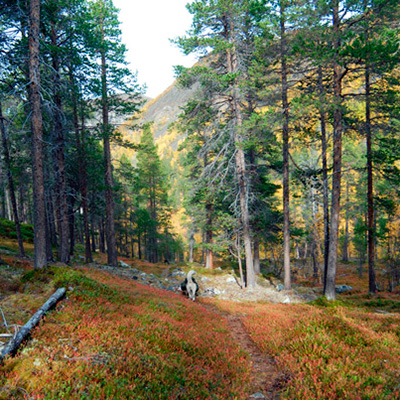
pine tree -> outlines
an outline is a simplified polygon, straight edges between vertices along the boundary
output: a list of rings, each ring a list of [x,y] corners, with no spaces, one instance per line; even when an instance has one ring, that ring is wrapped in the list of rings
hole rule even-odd
[[[157,148],[154,142],[150,124],[144,126],[137,154],[137,169],[138,185],[140,192],[140,197],[148,216],[146,234],[146,251],[148,261],[155,263],[160,260],[159,239],[161,234],[160,229],[167,204],[167,183],[166,176],[163,171]]]
[[[246,135],[244,127],[245,114],[243,108],[244,96],[242,85],[245,80],[247,64],[247,55],[245,49],[245,34],[248,14],[247,9],[248,3],[244,1],[221,0],[216,2],[203,0],[194,2],[187,7],[193,15],[193,26],[188,37],[178,39],[179,46],[187,53],[194,52],[210,52],[208,66],[203,66],[193,69],[192,72],[199,75],[199,79],[203,86],[207,88],[210,101],[214,100],[214,107],[218,108],[224,126],[225,138],[220,137],[225,143],[218,159],[226,158],[225,163],[229,152],[234,155],[228,159],[234,160],[234,171],[238,196],[238,213],[240,217],[245,252],[247,285],[251,288],[255,286],[255,279],[252,250],[249,208],[249,168],[245,158]],[[218,174],[222,173],[220,162]],[[222,107],[219,104],[224,104],[226,108]],[[230,165],[224,167],[230,169]],[[213,162],[214,168],[217,163]]]
[[[94,56],[98,58],[100,66],[99,83],[97,90],[101,97],[102,118],[101,133],[103,140],[105,171],[106,227],[105,231],[107,244],[108,264],[116,266],[118,262],[115,239],[114,212],[113,187],[111,152],[111,141],[115,132],[109,115],[111,109],[118,114],[136,111],[139,103],[137,99],[139,93],[133,74],[127,69],[125,58],[126,48],[121,42],[121,33],[117,16],[117,11],[111,0],[98,0],[90,4],[90,10],[93,23],[91,27],[92,37],[90,43],[94,52]],[[120,93],[131,94],[129,101],[125,101],[121,98]]]
[[[35,251],[34,262],[34,268],[41,269],[47,265],[46,232],[46,217],[44,185],[43,154],[43,125],[40,90],[41,86],[40,75],[40,0],[30,0],[29,53],[30,102],[31,112],[32,148],[32,161],[34,205],[34,247]]]

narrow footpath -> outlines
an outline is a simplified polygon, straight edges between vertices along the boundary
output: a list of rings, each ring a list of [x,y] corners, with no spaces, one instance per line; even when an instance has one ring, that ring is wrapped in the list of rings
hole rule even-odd
[[[285,384],[286,377],[283,373],[279,371],[273,359],[266,354],[261,352],[246,331],[240,316],[231,314],[220,310],[214,305],[207,303],[200,303],[203,307],[227,320],[232,338],[238,343],[243,350],[249,354],[253,372],[252,375],[252,382],[250,399],[259,399],[276,400],[280,399],[280,393]]]
[[[266,354],[260,351],[247,332],[239,315],[235,315],[221,310],[213,304],[201,302],[201,298],[197,300],[202,307],[223,318],[227,321],[230,329],[230,333],[232,337],[249,356],[251,365],[253,371],[252,376],[252,384],[249,399],[259,399],[276,400],[281,398],[280,394],[282,389],[285,385],[287,378],[283,372],[279,371],[273,358]],[[114,269],[110,272],[121,277],[128,278],[130,274],[120,269]],[[164,278],[170,275],[170,267],[167,267],[163,273]]]

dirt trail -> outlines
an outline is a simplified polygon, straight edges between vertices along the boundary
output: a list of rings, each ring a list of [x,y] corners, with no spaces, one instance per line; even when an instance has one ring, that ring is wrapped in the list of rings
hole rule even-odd
[[[212,312],[226,319],[228,323],[232,337],[240,344],[241,348],[249,354],[253,371],[250,395],[249,399],[262,399],[275,400],[280,399],[280,393],[285,383],[286,379],[285,375],[279,371],[273,359],[266,354],[261,352],[246,331],[240,316],[230,314],[219,309],[215,305],[202,303],[202,306]]]
[[[227,320],[232,338],[238,343],[243,350],[249,354],[252,371],[252,380],[249,400],[258,399],[277,400],[281,398],[280,393],[287,380],[285,374],[279,371],[273,359],[266,354],[261,352],[246,331],[240,316],[231,314],[223,311],[214,305],[209,303],[203,303],[200,299],[199,304],[206,309],[218,315]],[[128,272],[119,268],[108,271],[120,277],[127,279],[131,279]],[[169,276],[170,267],[167,267],[163,274],[164,277]]]

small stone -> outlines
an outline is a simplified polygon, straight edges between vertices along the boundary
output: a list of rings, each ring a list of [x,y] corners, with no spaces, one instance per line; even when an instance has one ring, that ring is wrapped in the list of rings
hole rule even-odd
[[[264,399],[266,398],[261,392],[257,392],[253,394],[249,397],[251,398],[256,399]]]
[[[291,301],[289,297],[287,296],[283,302],[284,304],[288,304],[292,302]]]
[[[185,273],[185,272],[180,269],[176,269],[169,275],[172,277],[179,277],[187,275]]]
[[[335,289],[336,293],[343,293],[347,291],[349,291],[353,289],[353,287],[346,285],[339,285],[335,286]]]
[[[121,260],[119,262],[120,267],[127,268],[131,267],[130,266],[130,265]]]
[[[229,276],[226,280],[227,283],[236,283],[236,279],[232,276]]]
[[[280,291],[284,290],[284,285],[282,284],[278,284],[276,287],[277,290]]]

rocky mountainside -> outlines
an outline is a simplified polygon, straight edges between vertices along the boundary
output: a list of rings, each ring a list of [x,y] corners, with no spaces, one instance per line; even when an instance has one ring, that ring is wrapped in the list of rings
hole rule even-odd
[[[181,112],[181,108],[186,104],[188,100],[194,96],[196,88],[188,89],[180,88],[176,82],[155,98],[147,101],[144,106],[141,114],[138,119],[130,118],[120,125],[120,130],[124,139],[136,143],[140,140],[141,133],[140,129],[132,129],[132,125],[140,125],[147,122],[152,122],[152,128],[155,140],[158,146],[160,156],[163,158],[173,159],[173,153],[175,152],[182,137],[176,130],[169,127],[174,123]],[[130,159],[134,160],[134,151],[118,147],[114,147],[114,158],[118,159],[123,153]]]

